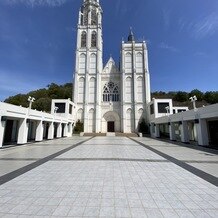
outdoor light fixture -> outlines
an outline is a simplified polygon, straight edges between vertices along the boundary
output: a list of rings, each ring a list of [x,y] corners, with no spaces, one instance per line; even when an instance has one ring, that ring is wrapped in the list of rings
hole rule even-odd
[[[167,115],[169,115],[170,111],[170,107],[168,106],[166,107],[165,108],[167,112]]]
[[[195,96],[191,97],[189,99],[193,104],[194,111],[196,109],[196,105],[197,97]]]
[[[32,104],[35,100],[35,98],[30,96],[29,97],[28,99],[29,103],[29,109],[33,108],[32,107]]]
[[[54,113],[58,113],[57,112],[59,108],[58,107],[54,107]]]

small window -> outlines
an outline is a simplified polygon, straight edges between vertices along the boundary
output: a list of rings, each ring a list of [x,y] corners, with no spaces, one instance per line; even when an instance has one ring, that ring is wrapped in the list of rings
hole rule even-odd
[[[97,17],[97,13],[96,10],[93,10],[91,13],[91,25],[97,25],[97,19],[98,21]]]
[[[97,33],[95,31],[92,33],[91,40],[91,47],[97,47]]]
[[[158,103],[158,113],[167,113],[166,107],[169,107],[169,103]]]
[[[65,113],[65,109],[66,105],[65,103],[55,103],[55,107],[57,107],[58,108],[56,113]]]
[[[86,44],[87,40],[87,36],[86,32],[82,32],[81,39],[81,46],[82,48],[86,47],[87,43]]]

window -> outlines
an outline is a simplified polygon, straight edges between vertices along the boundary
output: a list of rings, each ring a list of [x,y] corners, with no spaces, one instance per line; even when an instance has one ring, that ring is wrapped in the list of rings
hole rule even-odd
[[[91,25],[97,25],[97,19],[98,21],[97,17],[97,13],[96,10],[92,10],[91,15]]]
[[[126,113],[126,129],[127,133],[135,132],[134,131],[134,124],[133,113],[132,109],[128,109]]]
[[[87,8],[83,8],[83,25],[87,26],[88,24],[88,9]]]
[[[94,30],[94,32],[92,32],[91,41],[91,47],[97,47],[97,34]]]
[[[139,73],[143,73],[143,55],[141,53],[137,53],[136,58],[136,72]]]
[[[144,93],[143,84],[143,78],[142,77],[138,77],[137,80],[137,98],[138,102],[143,102],[143,91]]]
[[[103,91],[103,101],[106,102],[116,102],[120,101],[119,90],[118,86],[113,83],[114,82],[110,82],[106,84],[105,85]]]
[[[89,101],[90,103],[94,103],[95,101],[95,91],[96,85],[95,78],[92,77],[89,82]]]
[[[125,67],[126,73],[131,73],[132,71],[132,54],[131,53],[127,53],[125,57]]]
[[[132,102],[133,100],[132,84],[132,79],[133,78],[129,77],[127,78],[126,79],[125,90],[126,102]]]
[[[84,78],[80,78],[79,80],[78,87],[78,101],[79,103],[83,103],[84,101],[84,95],[85,91],[84,93],[85,87],[85,79]]]
[[[79,58],[80,58],[79,61],[79,73],[84,74],[85,74],[86,70],[86,55],[85,54],[81,54]]]
[[[55,107],[59,108],[58,109],[56,113],[65,113],[65,107],[66,107],[65,103],[55,103]]]
[[[169,103],[158,103],[158,113],[167,113],[166,107],[170,106],[169,105]]]
[[[97,58],[96,54],[91,54],[90,59],[90,66],[89,70],[90,74],[95,74],[97,69]]]
[[[86,32],[82,32],[81,39],[81,47],[83,48],[87,46],[86,40],[87,42],[87,36]]]
[[[80,120],[80,122],[84,123],[83,122],[83,109],[82,108],[78,110],[77,115],[77,121]]]

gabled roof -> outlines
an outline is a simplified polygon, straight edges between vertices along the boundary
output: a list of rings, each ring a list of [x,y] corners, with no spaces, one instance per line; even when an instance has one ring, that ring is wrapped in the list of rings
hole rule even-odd
[[[114,73],[119,73],[119,70],[116,66],[114,59],[111,57],[110,58],[105,66],[103,70],[103,73],[107,74]]]

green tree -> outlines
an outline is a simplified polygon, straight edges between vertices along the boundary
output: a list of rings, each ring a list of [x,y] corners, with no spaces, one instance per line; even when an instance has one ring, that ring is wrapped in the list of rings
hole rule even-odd
[[[202,101],[204,97],[204,93],[197,89],[192,90],[189,94],[189,98],[190,97],[196,96],[198,100],[198,101]]]
[[[74,133],[77,134],[78,134],[84,131],[84,127],[82,122],[81,122],[79,119],[76,123],[74,130]]]
[[[173,98],[174,101],[183,102],[188,101],[189,97],[188,93],[186,92],[179,91],[179,92],[176,93],[176,94]]]
[[[209,91],[211,92],[206,92],[204,95],[204,100],[209,103],[212,104],[218,103],[218,92],[213,92]]]
[[[50,112],[51,110],[51,99],[47,97],[48,98],[42,98],[36,99],[36,100],[33,104],[33,109],[35,109],[39,111],[41,111]]]
[[[19,95],[12,96],[6,99],[5,102],[11,104],[15,105],[20,106],[20,105],[24,107],[28,107],[29,103],[28,102],[28,95],[21,94],[17,94]]]

